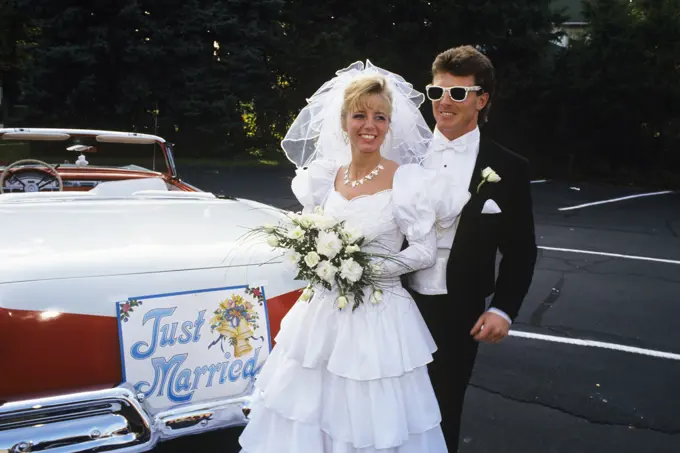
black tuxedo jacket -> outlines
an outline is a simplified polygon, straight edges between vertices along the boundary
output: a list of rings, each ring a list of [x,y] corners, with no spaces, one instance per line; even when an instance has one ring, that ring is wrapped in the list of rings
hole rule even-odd
[[[533,276],[537,253],[530,189],[529,169],[527,160],[503,147],[481,134],[478,154],[469,189],[471,197],[462,212],[447,266],[447,292],[457,298],[478,300],[493,294],[491,306],[502,310],[514,320],[529,289]],[[485,182],[477,192],[477,186],[482,180],[481,173],[488,166],[502,178],[498,183]],[[502,211],[497,214],[482,214],[482,209],[487,199],[493,199]],[[496,278],[496,260],[497,250],[502,256]]]

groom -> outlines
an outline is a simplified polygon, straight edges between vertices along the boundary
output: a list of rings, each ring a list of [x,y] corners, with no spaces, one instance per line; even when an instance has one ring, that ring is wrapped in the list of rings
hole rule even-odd
[[[432,267],[409,275],[409,286],[438,346],[434,361],[429,366],[429,372],[442,412],[442,427],[450,451],[457,451],[461,416],[465,392],[473,369],[479,342],[497,343],[507,336],[512,321],[516,317],[532,280],[537,251],[535,240],[528,162],[493,141],[479,129],[478,124],[486,121],[495,87],[494,67],[488,58],[469,45],[450,49],[437,56],[432,67],[433,81],[427,88],[427,96],[431,100],[436,127],[424,166],[435,170],[471,194],[471,198],[454,225],[450,228],[437,230],[437,263]],[[502,254],[497,277],[495,267],[497,250]],[[485,299],[492,294],[488,310]]]

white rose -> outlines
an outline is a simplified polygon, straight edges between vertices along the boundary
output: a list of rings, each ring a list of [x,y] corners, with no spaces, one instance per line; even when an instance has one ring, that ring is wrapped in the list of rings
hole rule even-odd
[[[310,300],[314,294],[314,292],[312,288],[311,287],[307,287],[303,292],[301,295],[300,300],[306,302]]]
[[[321,230],[329,229],[335,226],[338,222],[333,217],[326,215],[312,214],[309,216],[315,227]]]
[[[500,176],[490,167],[486,167],[486,168],[482,170],[482,178],[490,182],[497,182],[501,180]]]
[[[323,261],[318,264],[316,270],[316,274],[322,279],[327,282],[332,284],[335,276],[338,270],[337,268],[330,263],[330,261]]]
[[[373,264],[370,264],[371,273],[375,276],[376,276],[380,275],[382,271],[382,267],[381,265],[376,263],[371,263]]]
[[[288,230],[287,236],[288,238],[299,241],[304,238],[305,234],[304,230],[299,226],[298,226],[293,229],[289,231]]]
[[[299,221],[300,225],[304,228],[309,228],[313,226],[314,222],[313,221],[313,217],[308,214],[304,214],[300,217]]]
[[[304,260],[307,265],[311,268],[315,267],[320,261],[320,256],[315,252],[310,252],[305,256]]]
[[[265,223],[263,226],[264,230],[268,233],[270,233],[274,231],[276,227],[276,226],[270,223]]]
[[[340,268],[340,273],[341,277],[353,283],[357,282],[361,277],[363,273],[363,268],[356,262],[351,258],[346,260],[342,260]]]
[[[376,290],[371,294],[370,298],[370,302],[374,304],[377,304],[383,301],[383,294],[381,290]]]
[[[299,261],[301,258],[301,254],[297,252],[293,251],[286,253],[286,257],[289,263],[296,265]]]
[[[269,236],[267,240],[267,244],[272,247],[276,247],[279,245],[279,241],[276,236]]]
[[[352,254],[360,251],[360,247],[356,245],[350,245],[346,247],[345,248],[345,252],[348,254]]]
[[[344,229],[342,232],[342,236],[344,240],[347,244],[352,244],[356,242],[361,236],[361,232],[358,229],[354,228],[347,228],[349,229]]]
[[[314,209],[314,213],[318,214],[319,215],[323,215],[324,213],[324,211],[322,207],[320,206],[316,206]]]
[[[335,232],[329,232],[321,231],[316,241],[317,251],[318,253],[327,257],[331,259],[339,253],[343,246],[342,242]]]
[[[341,296],[337,298],[337,305],[339,309],[343,309],[347,306],[348,302],[348,300],[345,296]]]

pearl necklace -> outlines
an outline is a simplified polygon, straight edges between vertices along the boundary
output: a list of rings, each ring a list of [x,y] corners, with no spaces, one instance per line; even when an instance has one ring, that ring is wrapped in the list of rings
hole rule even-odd
[[[356,187],[358,185],[363,184],[366,180],[370,180],[374,177],[377,176],[380,170],[385,169],[380,162],[377,167],[372,171],[359,180],[350,180],[349,175],[349,169],[351,164],[347,166],[347,167],[344,171],[344,184],[347,185],[351,184],[352,187]]]

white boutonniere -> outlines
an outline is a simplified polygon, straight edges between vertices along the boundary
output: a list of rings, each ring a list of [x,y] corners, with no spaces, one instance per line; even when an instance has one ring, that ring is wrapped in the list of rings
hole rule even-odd
[[[481,171],[482,180],[477,187],[477,194],[482,186],[485,182],[490,182],[495,183],[500,181],[501,177],[490,167],[487,167]]]

